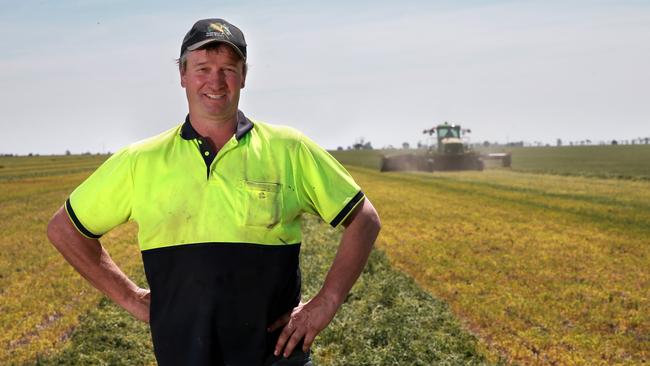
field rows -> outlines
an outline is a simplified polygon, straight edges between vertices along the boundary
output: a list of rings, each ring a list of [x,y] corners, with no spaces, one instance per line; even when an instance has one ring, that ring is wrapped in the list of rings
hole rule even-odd
[[[45,176],[71,174],[92,171],[108,157],[105,155],[84,155],[80,156],[49,156],[27,157],[0,157],[0,181],[5,180],[13,180]]]
[[[381,213],[383,228],[379,244],[396,267],[412,276],[420,286],[447,303],[464,324],[480,337],[483,353],[523,364],[636,365],[650,358],[650,272],[649,244],[650,230],[650,182],[515,173],[505,170],[453,173],[380,173],[375,170],[349,166],[350,171]],[[104,304],[94,311],[101,298],[61,258],[47,242],[44,228],[50,216],[64,201],[71,190],[104,158],[92,156],[25,160],[34,170],[48,171],[49,176],[37,177],[11,159],[0,159],[0,232],[0,325],[4,331],[0,338],[0,364],[22,364],[38,358],[47,364],[92,363],[132,351],[146,363],[151,361],[150,344],[141,340],[146,329],[131,323],[129,317],[115,319],[118,310]],[[327,364],[394,364],[401,358],[425,355],[409,364],[483,364],[474,351],[474,343],[448,319],[443,305],[425,297],[375,257],[350,298],[350,303],[323,337],[316,354]],[[315,275],[306,270],[306,293],[315,292],[313,276],[321,276],[338,234],[310,223],[306,228],[314,244],[305,247],[306,268],[321,268]],[[118,264],[141,279],[141,262],[135,241],[135,225],[126,225],[107,235],[104,242]],[[102,337],[102,331],[127,327],[141,338]],[[358,330],[342,342],[350,326]],[[463,362],[462,348],[469,352]],[[132,347],[120,349],[116,344]]]
[[[450,304],[455,313],[480,335],[488,352],[525,364],[635,365],[650,357],[650,316],[646,309],[650,308],[650,262],[647,239],[650,235],[650,183],[640,182],[527,174],[499,171],[452,173],[381,173],[363,168],[349,167],[351,172],[378,208],[383,222],[381,245],[396,266],[413,276],[419,284]]]

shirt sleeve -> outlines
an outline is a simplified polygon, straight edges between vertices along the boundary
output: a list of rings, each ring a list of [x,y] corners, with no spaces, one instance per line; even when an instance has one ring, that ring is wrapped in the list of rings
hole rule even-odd
[[[131,215],[133,187],[131,164],[131,155],[128,148],[124,148],[110,157],[89,177],[72,192],[65,205],[66,210],[71,220],[80,233],[89,238],[98,238],[115,227],[129,220]]]
[[[296,189],[302,210],[319,216],[325,221],[329,223],[332,227],[336,227],[343,222],[359,203],[363,201],[364,194],[358,185],[344,167],[333,157],[329,153],[305,136],[302,136],[298,147],[296,162],[294,166],[294,177],[296,177]]]

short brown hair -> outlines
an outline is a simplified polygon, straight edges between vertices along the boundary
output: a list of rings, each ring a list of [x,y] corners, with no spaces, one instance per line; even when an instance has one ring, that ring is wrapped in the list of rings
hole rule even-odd
[[[209,43],[204,46],[197,49],[198,50],[205,50],[209,52],[220,52],[224,50],[229,50],[226,52],[230,52],[235,55],[242,61],[242,57],[226,43],[216,42],[212,42],[214,43]],[[187,64],[187,53],[193,51],[185,51],[179,58],[175,60],[178,66],[181,73],[185,72]],[[246,74],[248,68],[248,64],[244,60],[243,67],[243,73]]]

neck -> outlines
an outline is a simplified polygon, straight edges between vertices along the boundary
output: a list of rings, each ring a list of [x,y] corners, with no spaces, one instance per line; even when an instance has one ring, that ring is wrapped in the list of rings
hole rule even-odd
[[[195,130],[202,136],[209,140],[213,147],[218,151],[235,134],[237,125],[237,110],[234,115],[221,117],[209,116],[210,117],[202,116],[198,113],[194,113],[190,110],[190,121]]]

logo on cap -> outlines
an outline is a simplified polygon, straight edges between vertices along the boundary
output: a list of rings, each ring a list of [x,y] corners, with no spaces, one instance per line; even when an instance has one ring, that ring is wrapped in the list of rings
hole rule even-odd
[[[232,34],[227,26],[223,24],[217,23],[211,23],[208,27],[208,32],[206,32],[206,37],[223,36],[230,37],[233,35]]]

